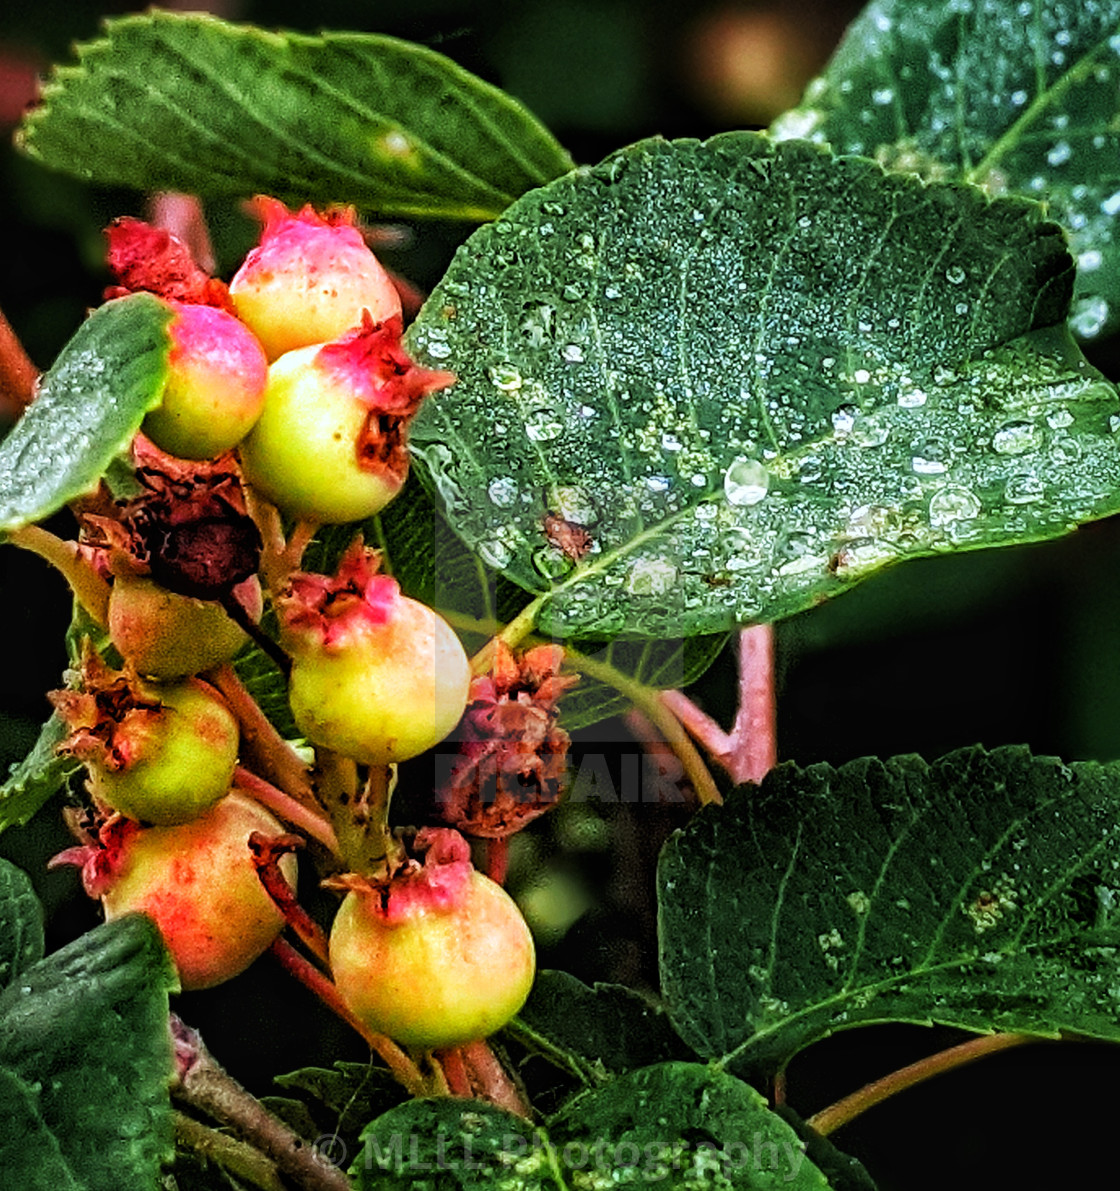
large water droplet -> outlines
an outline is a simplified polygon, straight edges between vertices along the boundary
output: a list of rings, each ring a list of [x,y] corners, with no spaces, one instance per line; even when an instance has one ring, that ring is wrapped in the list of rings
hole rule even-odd
[[[507,565],[512,557],[513,551],[508,543],[500,539],[494,539],[480,543],[478,549],[479,553],[487,564],[497,569],[501,569]]]
[[[1052,461],[1060,466],[1065,466],[1078,462],[1082,456],[1082,449],[1080,443],[1075,439],[1069,436],[1063,436],[1054,440],[1050,447],[1049,454]]]
[[[534,441],[550,441],[560,436],[565,426],[559,414],[550,407],[539,407],[529,412],[525,419],[525,427],[527,436]]]
[[[640,596],[662,596],[673,590],[678,580],[678,568],[668,561],[661,559],[639,559],[631,567],[626,580],[625,587],[630,594]]]
[[[1092,296],[1076,299],[1071,309],[1070,326],[1074,333],[1083,338],[1091,338],[1099,334],[1107,323],[1110,315],[1109,303],[1102,297]]]
[[[927,393],[919,387],[911,386],[900,391],[897,398],[897,404],[902,408],[910,409],[919,408],[925,405],[928,398]]]
[[[981,512],[982,506],[980,500],[970,489],[955,485],[948,485],[937,490],[930,498],[929,507],[930,524],[935,527],[942,527],[950,523],[974,518]]]
[[[1046,415],[1046,419],[1047,423],[1052,429],[1057,430],[1067,428],[1074,423],[1074,416],[1068,408],[1063,406],[1059,406],[1049,411]]]
[[[492,503],[499,507],[508,508],[516,502],[518,491],[516,482],[510,477],[499,477],[492,480],[488,486],[488,496]]]
[[[1068,142],[1063,140],[1058,142],[1048,151],[1046,155],[1048,163],[1053,166],[1058,166],[1063,164],[1070,159],[1072,150]]]
[[[488,370],[488,374],[495,387],[502,391],[512,392],[521,388],[523,381],[520,371],[512,363],[503,362],[491,366]]]
[[[1017,420],[1003,424],[993,435],[992,448],[996,453],[1006,455],[1019,455],[1036,450],[1042,445],[1042,431],[1033,421]]]
[[[562,357],[565,361],[570,363],[583,362],[584,358],[584,351],[581,345],[574,343],[568,343],[562,349],[561,353]]]
[[[914,448],[911,460],[911,468],[918,475],[930,476],[943,474],[948,470],[949,464],[948,452],[944,446],[935,440],[927,440]]]
[[[834,431],[839,436],[847,436],[851,431],[859,412],[856,406],[849,404],[843,404],[832,413],[831,418]]]
[[[1032,503],[1041,500],[1045,495],[1045,486],[1037,476],[1029,473],[1017,473],[1009,478],[1005,487],[1004,496],[1007,502],[1016,505]]]
[[[950,284],[958,285],[964,282],[966,275],[964,268],[958,264],[954,264],[947,269],[945,275]]]
[[[724,477],[724,492],[729,503],[738,506],[750,506],[758,503],[766,496],[769,485],[769,472],[763,464],[756,460],[738,459],[729,466]]]
[[[864,414],[860,413],[855,419],[851,428],[850,436],[853,442],[860,446],[867,447],[874,447],[879,446],[886,442],[890,434],[890,425],[884,417],[874,414]]]
[[[597,521],[599,516],[596,506],[587,490],[579,485],[560,485],[553,490],[551,496],[551,508],[556,514],[566,520],[582,526],[593,526]]]

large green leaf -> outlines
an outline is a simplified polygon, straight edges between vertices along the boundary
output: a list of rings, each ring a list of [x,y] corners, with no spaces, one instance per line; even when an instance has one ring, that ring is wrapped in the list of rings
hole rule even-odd
[[[994,194],[1017,192],[1050,202],[1051,215],[1067,228],[1080,265],[1071,322],[1075,333],[1089,339],[1120,326],[1120,240],[1116,218],[1120,211],[1120,1],[1102,0],[875,0],[857,18],[821,77],[810,84],[800,107],[777,118],[774,134],[830,142],[837,152],[874,156],[890,168],[915,171],[932,178],[957,177],[982,184]]]
[[[805,1147],[789,1125],[769,1109],[760,1093],[730,1074],[705,1065],[678,1062],[649,1067],[625,1075],[602,1088],[579,1094],[548,1125],[553,1147],[572,1171],[571,1183],[582,1191],[611,1191],[620,1185],[660,1186],[688,1191],[722,1188],[726,1191],[768,1191],[782,1187],[805,1191],[830,1187],[820,1170],[805,1157]]]
[[[28,967],[42,958],[44,947],[43,912],[27,874],[6,860],[0,859],[0,988],[6,988]]]
[[[662,981],[670,1014],[682,1035],[699,1053],[739,1071],[773,1071],[810,1042],[840,1029],[871,1022],[941,1023],[981,1032],[1018,1031],[1053,1037],[1063,1030],[1120,1041],[1120,767],[1031,757],[1023,747],[955,752],[931,765],[916,757],[856,761],[843,766],[779,767],[758,787],[741,787],[723,808],[704,811],[665,848],[659,870]]]
[[[1063,328],[1073,271],[1060,230],[1024,199],[990,201],[978,188],[923,183],[801,142],[774,144],[760,134],[734,133],[704,143],[647,141],[529,195],[466,243],[410,330],[410,345],[425,361],[455,370],[459,383],[425,403],[413,427],[413,448],[433,477],[452,524],[487,561],[545,599],[538,624],[561,635],[635,633],[664,638],[712,632],[801,610],[897,558],[1050,537],[1120,508],[1118,393],[1079,354]],[[543,523],[548,513],[587,528],[592,546],[578,565],[549,542]]]
[[[571,169],[571,159],[548,133],[517,101],[431,50],[391,38],[367,34],[276,34],[199,15],[155,11],[107,21],[104,38],[78,46],[79,65],[58,68],[44,89],[43,104],[29,115],[21,134],[22,147],[45,163],[94,181],[150,189],[179,189],[207,196],[267,193],[295,201],[351,202],[379,216],[437,216],[479,220],[493,218],[520,194]]]
[[[33,748],[23,761],[12,766],[10,775],[0,788],[0,832],[8,827],[26,824],[49,798],[62,788],[68,777],[82,767],[73,757],[57,753],[57,747],[69,733],[64,722],[57,716],[52,715],[43,726]]]
[[[84,322],[40,382],[38,395],[0,447],[0,531],[10,531],[46,517],[95,486],[113,459],[128,446],[146,414],[161,401],[167,371],[169,307],[150,294],[134,294],[105,303]]]
[[[0,1155],[17,1150],[27,1129],[50,1174],[63,1169],[69,1177],[17,1185],[80,1188],[84,1191],[118,1191],[123,1187],[153,1187],[172,1149],[169,1093],[172,1065],[167,996],[176,979],[155,925],[142,916],[129,916],[100,926],[22,973],[0,996],[0,1102],[19,1107],[15,1117],[0,1111]]]

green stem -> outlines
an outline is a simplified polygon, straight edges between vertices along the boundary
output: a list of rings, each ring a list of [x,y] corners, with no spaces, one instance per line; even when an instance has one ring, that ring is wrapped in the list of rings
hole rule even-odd
[[[9,533],[7,541],[38,556],[53,565],[66,579],[75,597],[93,620],[101,627],[107,626],[110,586],[80,554],[76,543],[63,540],[38,525],[29,525]]]
[[[511,649],[515,649],[532,631],[535,626],[537,617],[542,609],[552,597],[550,592],[538,597],[529,604],[474,656],[471,662],[472,672],[476,675],[484,674],[490,669],[496,640],[500,640]]]
[[[811,1117],[806,1122],[823,1137],[849,1123],[869,1109],[898,1093],[938,1075],[955,1069],[999,1051],[1042,1040],[1036,1036],[1012,1033],[997,1033],[976,1038],[923,1059],[869,1084]]]
[[[389,828],[388,815],[394,781],[390,766],[370,765],[365,786],[359,789],[357,764],[351,759],[324,748],[316,748],[316,787],[319,797],[328,810],[337,837],[339,853],[348,871],[371,877],[383,876],[396,858],[399,847]]]
[[[647,717],[664,737],[682,764],[686,776],[693,787],[701,804],[722,803],[722,798],[710,771],[680,721],[664,703],[659,690],[646,686],[610,665],[565,646],[565,656],[579,672],[612,687],[629,700],[633,706]]]
[[[286,1185],[281,1180],[275,1164],[254,1147],[197,1121],[183,1113],[175,1110],[172,1115],[176,1144],[183,1148],[191,1150],[203,1158],[220,1166],[243,1182],[264,1191],[286,1191]]]

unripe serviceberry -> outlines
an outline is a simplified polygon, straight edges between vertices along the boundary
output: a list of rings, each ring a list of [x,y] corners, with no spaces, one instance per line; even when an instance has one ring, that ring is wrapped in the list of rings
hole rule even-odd
[[[366,310],[376,323],[401,315],[401,303],[394,285],[355,227],[353,210],[336,211],[320,216],[309,205],[293,215],[276,199],[258,197],[256,206],[265,223],[259,246],[251,251],[230,283],[229,291],[238,315],[260,340],[271,360],[300,347],[336,339],[360,322]]]
[[[335,577],[298,573],[292,577],[290,595],[279,603],[283,637],[292,657],[289,698],[296,724],[310,741],[369,765],[403,761],[430,749],[454,729],[466,705],[471,671],[463,646],[445,620],[423,604],[402,595],[394,578],[376,574],[376,555],[364,549],[358,539],[343,558]]]
[[[227,312],[212,306],[174,303],[176,312],[167,329],[171,340],[168,377],[160,405],[146,415],[142,429],[162,450],[183,459],[209,459],[232,448],[249,432],[263,408],[268,365],[262,347],[247,327]]]
[[[355,889],[348,893],[335,919],[330,936],[330,962],[335,985],[350,1011],[370,1028],[405,1045],[442,1049],[483,1038],[505,1025],[525,1003],[535,974],[535,954],[531,934],[515,903],[503,889],[471,867],[467,844],[455,831],[428,828],[417,835],[416,848],[428,851],[422,868],[414,864],[382,889]]]
[[[294,350],[274,362],[270,368],[264,411],[240,449],[244,477],[250,486],[291,517],[327,523],[344,523],[363,519],[378,513],[401,489],[407,474],[406,426],[426,394],[453,382],[453,375],[415,367],[400,345],[401,325],[399,317],[379,326],[368,319],[334,343]]]

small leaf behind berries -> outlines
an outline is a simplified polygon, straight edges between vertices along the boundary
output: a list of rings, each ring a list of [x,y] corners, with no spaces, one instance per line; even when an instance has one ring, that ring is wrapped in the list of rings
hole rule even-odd
[[[365,33],[278,34],[201,15],[153,11],[106,21],[104,37],[78,46],[79,65],[59,67],[43,90],[43,103],[28,116],[21,134],[22,147],[45,163],[92,181],[140,188],[181,190],[205,196],[268,194],[295,202],[349,202],[379,217],[418,216],[484,220],[494,218],[519,195],[570,170],[573,162],[545,128],[511,97],[426,47]]]
[[[1061,231],[1038,206],[1018,197],[993,201],[974,186],[930,184],[798,141],[774,143],[759,133],[728,133],[704,142],[647,140],[527,195],[464,244],[405,337],[423,363],[452,369],[459,382],[426,402],[411,427],[411,446],[432,478],[456,530],[493,566],[543,599],[536,623],[555,635],[683,637],[789,616],[898,559],[1044,539],[1120,509],[1120,394],[1083,358],[1064,327],[1074,270]],[[593,548],[578,562],[555,550],[543,528],[549,514],[586,528]]]
[[[14,530],[47,517],[95,486],[117,455],[127,448],[147,412],[159,404],[166,379],[169,341],[166,329],[172,310],[150,294],[135,294],[108,302],[90,315],[63,349],[52,368],[41,379],[37,396],[0,447],[0,532]]]
[[[6,860],[0,858],[0,988],[7,988],[26,968],[42,959],[44,948],[43,910],[26,873]]]
[[[12,767],[9,777],[0,788],[0,829],[26,824],[38,811],[63,785],[69,776],[81,769],[81,763],[72,757],[59,754],[56,749],[70,732],[60,718],[52,715],[43,726],[32,750],[23,760]]]
[[[983,185],[993,194],[1017,193],[1048,202],[1050,215],[1067,229],[1079,266],[1070,326],[1077,335],[1091,340],[1120,326],[1120,132],[1117,78],[1120,71],[1120,0],[993,0],[964,4],[956,0],[875,0],[856,19],[821,76],[810,83],[800,106],[780,116],[771,130],[776,137],[803,137],[830,142],[836,152],[877,158],[884,166],[942,180],[959,178]]]
[[[363,1148],[349,1169],[358,1191],[411,1191],[419,1185],[438,1187],[440,1191],[567,1191],[568,1185],[560,1174],[557,1160],[545,1134],[522,1119],[483,1102],[444,1099],[409,1101],[373,1120],[362,1133]]]
[[[0,1113],[0,1155],[22,1142],[22,1129],[33,1127],[43,1158],[63,1163],[73,1181],[23,1183],[19,1186],[79,1186],[84,1191],[119,1191],[123,1187],[154,1187],[172,1151],[169,1087],[172,1071],[171,1039],[168,1024],[168,991],[177,984],[157,928],[144,916],[130,915],[98,927],[28,969],[0,995],[0,1069],[8,1077],[0,1086],[2,1100],[19,1100],[18,1092],[29,1087],[34,1095],[24,1097],[19,1117]]]
[[[1120,1042],[1120,766],[1035,758],[1023,747],[959,750],[930,765],[917,756],[857,760],[843,766],[778,767],[757,787],[741,787],[720,808],[704,809],[663,850],[658,873],[662,985],[669,1012],[682,1037],[702,1055],[742,1074],[771,1075],[809,1043],[842,1029],[873,1022],[949,1025],[979,1032],[1012,1031],[1052,1037],[1064,1031]]]

